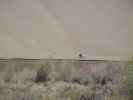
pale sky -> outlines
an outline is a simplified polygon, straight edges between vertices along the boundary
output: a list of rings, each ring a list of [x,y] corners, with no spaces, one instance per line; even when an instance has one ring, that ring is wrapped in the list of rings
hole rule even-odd
[[[87,59],[114,59],[114,58],[123,60],[133,55],[133,44],[132,46],[133,40],[133,4],[132,0],[0,0],[0,57],[6,57],[10,58],[14,57],[21,58],[46,58],[50,57],[57,58],[69,58],[67,59],[77,58],[78,53],[83,53]]]

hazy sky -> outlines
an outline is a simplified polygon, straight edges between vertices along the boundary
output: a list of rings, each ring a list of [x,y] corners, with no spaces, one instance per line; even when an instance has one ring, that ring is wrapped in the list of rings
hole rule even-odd
[[[108,59],[112,58],[125,59],[131,55],[133,50],[133,4],[132,0],[0,0],[0,57],[14,57],[37,58],[45,58],[49,57],[58,58],[76,58],[79,53],[83,53],[87,58],[92,59],[102,59],[100,58]]]

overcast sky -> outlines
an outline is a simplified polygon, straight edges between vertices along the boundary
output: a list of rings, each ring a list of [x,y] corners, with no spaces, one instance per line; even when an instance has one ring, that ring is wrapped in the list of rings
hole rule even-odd
[[[125,59],[133,54],[133,44],[132,46],[133,40],[133,4],[132,0],[0,0],[0,57],[13,57],[36,58],[45,58],[49,57],[58,58],[77,58],[78,53],[82,53],[89,59],[102,59],[100,58],[108,59],[112,58]]]

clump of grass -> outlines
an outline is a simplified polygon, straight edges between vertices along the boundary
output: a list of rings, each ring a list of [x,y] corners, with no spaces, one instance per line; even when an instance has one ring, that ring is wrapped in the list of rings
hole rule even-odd
[[[133,100],[133,56],[132,59],[129,61],[128,62],[123,71],[123,77],[122,84],[122,88],[127,94],[128,92],[129,98],[130,96],[129,100]]]

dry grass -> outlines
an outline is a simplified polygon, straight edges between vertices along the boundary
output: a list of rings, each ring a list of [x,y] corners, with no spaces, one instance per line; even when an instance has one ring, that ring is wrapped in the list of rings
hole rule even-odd
[[[108,62],[106,63],[99,63],[99,61],[96,69],[95,65],[93,70],[90,70],[89,65],[86,63],[73,62],[67,63],[63,62],[47,62],[43,63],[37,62],[39,63],[25,62],[10,62],[10,64],[8,63],[5,68],[1,68],[4,70],[0,72],[0,79],[1,77],[0,86],[0,100],[92,100],[96,97],[102,96],[102,98],[112,95],[114,90],[118,86],[119,82],[120,72],[120,66],[121,65]]]

